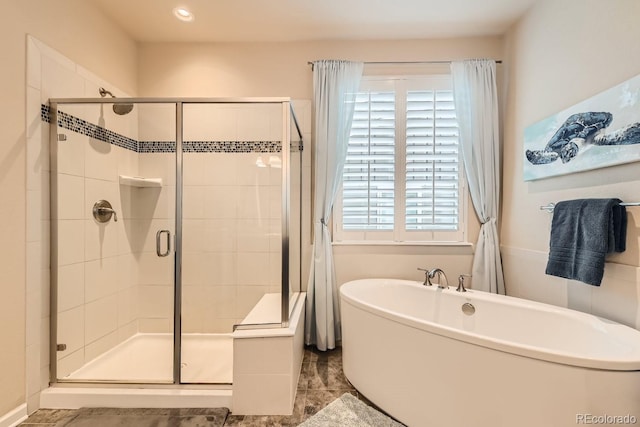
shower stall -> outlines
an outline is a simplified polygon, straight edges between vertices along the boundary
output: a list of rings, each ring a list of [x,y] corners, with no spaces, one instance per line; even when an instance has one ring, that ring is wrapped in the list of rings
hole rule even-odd
[[[205,384],[231,388],[233,381],[234,338],[239,332],[286,329],[293,314],[305,301],[300,291],[302,135],[289,98],[188,99],[104,98],[109,92],[101,89],[102,99],[52,99],[42,110],[42,119],[51,123],[51,286],[50,383],[67,387],[104,384],[163,385]]]

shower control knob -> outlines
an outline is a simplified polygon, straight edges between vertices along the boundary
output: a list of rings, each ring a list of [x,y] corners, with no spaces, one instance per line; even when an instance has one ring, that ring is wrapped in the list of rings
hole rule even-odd
[[[115,223],[117,220],[117,215],[109,201],[103,200],[99,200],[94,204],[93,209],[93,216],[97,222],[101,223],[105,223],[111,220],[112,215]]]

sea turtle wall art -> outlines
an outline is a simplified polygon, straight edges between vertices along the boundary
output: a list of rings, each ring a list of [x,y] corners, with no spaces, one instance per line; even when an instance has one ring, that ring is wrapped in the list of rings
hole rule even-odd
[[[556,114],[531,125],[524,130],[524,180],[528,181],[558,175],[566,174],[640,160],[640,75],[639,75]]]

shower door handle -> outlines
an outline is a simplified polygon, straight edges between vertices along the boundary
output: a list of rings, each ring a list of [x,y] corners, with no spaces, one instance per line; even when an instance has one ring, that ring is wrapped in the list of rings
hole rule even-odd
[[[168,230],[159,230],[156,234],[156,248],[157,256],[161,257],[165,257],[169,255],[170,251],[170,231]],[[166,234],[166,251],[162,253],[161,246],[161,238],[162,234]]]

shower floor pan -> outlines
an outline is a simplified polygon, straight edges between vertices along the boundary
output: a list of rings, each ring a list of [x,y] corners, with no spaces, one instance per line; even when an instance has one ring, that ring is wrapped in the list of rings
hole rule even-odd
[[[82,381],[128,382],[153,383],[172,382],[173,362],[173,334],[138,333],[117,346],[94,359],[61,380]],[[233,339],[231,334],[183,334],[182,339],[181,368],[181,383],[231,384],[233,377]]]

